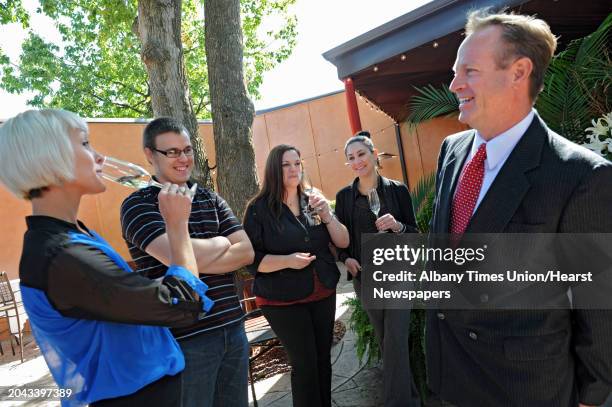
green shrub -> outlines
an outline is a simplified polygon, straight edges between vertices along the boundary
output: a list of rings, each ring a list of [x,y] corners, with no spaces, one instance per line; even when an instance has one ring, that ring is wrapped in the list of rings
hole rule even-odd
[[[351,312],[349,320],[349,327],[356,335],[356,350],[360,363],[363,364],[364,355],[366,358],[366,363],[370,365],[380,360],[381,356],[379,344],[374,332],[374,329],[370,322],[365,310],[363,308],[360,300],[356,298],[348,298],[344,304],[348,306]]]

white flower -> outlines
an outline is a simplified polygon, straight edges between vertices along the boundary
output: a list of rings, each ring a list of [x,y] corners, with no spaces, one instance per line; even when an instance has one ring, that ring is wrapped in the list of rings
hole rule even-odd
[[[610,153],[612,153],[612,112],[611,112],[596,120],[592,120],[593,127],[588,127],[585,131],[589,134],[585,135],[589,142],[582,144],[587,148],[604,157]]]

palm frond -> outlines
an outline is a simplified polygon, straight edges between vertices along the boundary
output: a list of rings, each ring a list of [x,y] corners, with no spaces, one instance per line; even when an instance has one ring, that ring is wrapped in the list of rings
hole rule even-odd
[[[609,45],[610,37],[612,26],[612,14],[611,12],[598,28],[597,30],[582,39],[576,58],[576,64],[580,66],[584,63],[588,63],[588,60],[593,56],[601,55]]]
[[[544,90],[540,95],[536,104],[537,109],[544,120],[557,132],[571,139],[579,136],[583,131],[580,124],[590,119],[589,100],[588,94],[583,90],[580,83],[575,76],[573,65],[580,44],[576,42],[571,44],[551,62],[545,78]]]
[[[545,76],[544,89],[537,100],[536,107],[541,116],[550,126],[554,130],[571,140],[581,142],[584,138],[584,130],[589,124],[592,118],[601,115],[601,110],[608,108],[609,80],[612,76],[612,66],[610,62],[609,40],[612,29],[612,12],[604,21],[597,30],[585,37],[570,42],[565,50],[557,54],[552,60]]]
[[[417,226],[422,233],[427,233],[429,230],[429,226],[433,213],[433,206],[435,195],[435,184],[436,180],[435,173],[430,174],[422,177],[417,184],[411,194],[414,207]]]
[[[432,85],[428,85],[422,88],[416,87],[413,88],[420,94],[412,97],[410,104],[410,108],[411,112],[407,119],[407,121],[411,127],[415,126],[419,123],[444,115],[448,115],[458,111],[459,102],[454,94],[450,90],[446,84],[439,88]]]
[[[435,172],[424,176],[420,179],[415,187],[411,193],[412,202],[415,212],[419,212],[425,201],[429,193],[429,192],[433,190],[435,186],[436,176]]]

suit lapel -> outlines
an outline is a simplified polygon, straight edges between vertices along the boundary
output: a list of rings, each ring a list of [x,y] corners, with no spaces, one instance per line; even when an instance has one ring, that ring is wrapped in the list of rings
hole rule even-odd
[[[477,233],[498,233],[503,231],[514,215],[531,186],[526,173],[534,168],[538,167],[540,163],[542,150],[547,133],[546,127],[537,114],[531,124],[506,161],[494,180],[467,227],[466,232]]]
[[[465,161],[469,154],[474,137],[474,131],[469,135],[462,138],[454,145],[449,153],[449,158],[445,164],[439,194],[440,192],[439,214],[440,216],[437,231],[443,233],[449,232],[450,218],[450,214],[454,193],[460,173]]]

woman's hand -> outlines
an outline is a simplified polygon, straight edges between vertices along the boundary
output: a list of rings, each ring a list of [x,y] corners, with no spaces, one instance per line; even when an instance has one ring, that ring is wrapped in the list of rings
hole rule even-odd
[[[313,261],[316,259],[316,255],[310,255],[310,253],[297,252],[286,256],[287,267],[294,269],[302,269],[306,267]]]
[[[176,226],[187,223],[191,212],[192,193],[195,189],[190,190],[186,186],[180,187],[175,184],[166,183],[158,195],[159,206],[160,212],[167,226]],[[197,187],[196,183],[193,187]]]
[[[323,222],[327,223],[331,220],[332,216],[331,209],[329,203],[325,197],[321,193],[317,191],[313,191],[313,192],[309,194],[309,205],[318,213],[321,218]]]
[[[158,199],[160,212],[166,224],[166,231],[168,238],[170,249],[170,264],[178,265],[183,267],[190,271],[196,277],[198,277],[198,269],[196,260],[188,229],[188,222],[191,211],[191,204],[196,185],[190,190],[186,187],[179,187],[178,185],[166,183],[158,195]]]
[[[346,259],[344,263],[348,270],[350,274],[354,277],[356,277],[359,271],[361,271],[361,266],[359,262],[355,259],[350,257]]]
[[[376,227],[380,231],[390,230],[396,233],[400,231],[403,225],[395,219],[392,214],[385,214],[377,219],[375,223]]]

